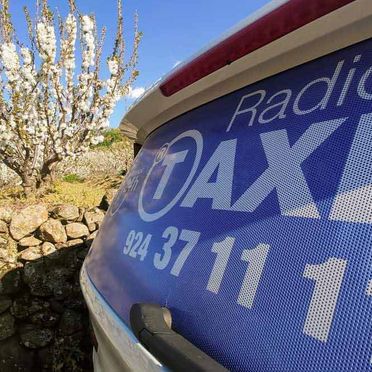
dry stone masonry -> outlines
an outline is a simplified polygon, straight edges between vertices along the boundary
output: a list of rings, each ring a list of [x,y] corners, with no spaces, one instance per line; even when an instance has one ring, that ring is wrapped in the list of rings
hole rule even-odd
[[[90,329],[87,309],[79,286],[79,272],[83,261],[105,215],[105,211],[97,207],[87,210],[71,205],[61,205],[49,208],[42,205],[33,205],[17,211],[10,207],[0,207],[0,371],[92,371],[91,356]],[[110,199],[106,196],[101,208],[107,209]]]

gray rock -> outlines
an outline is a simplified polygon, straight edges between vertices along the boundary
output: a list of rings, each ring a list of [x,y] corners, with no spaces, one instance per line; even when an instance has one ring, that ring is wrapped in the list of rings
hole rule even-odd
[[[79,238],[86,237],[89,235],[89,231],[87,227],[84,224],[75,222],[77,223],[73,223],[66,225],[66,231],[68,238],[72,239],[76,239]]]
[[[50,281],[53,286],[57,283],[68,280],[72,279],[74,276],[75,270],[76,269],[67,265],[66,266],[58,267],[51,269],[50,274]]]
[[[65,250],[63,249],[79,246],[84,244],[84,240],[79,238],[77,239],[68,240],[66,243],[57,243],[56,246],[57,251],[61,253],[60,251]]]
[[[64,249],[64,248],[68,248],[68,246],[67,242],[65,243],[59,243],[55,244],[55,249],[56,247],[57,252]]]
[[[70,335],[79,331],[83,328],[82,319],[82,315],[79,313],[73,310],[66,310],[62,315],[59,325],[59,329],[61,334],[64,335]]]
[[[33,314],[31,315],[30,320],[33,324],[40,325],[44,327],[52,327],[58,322],[59,316],[51,311],[49,310],[44,310],[46,311],[41,311]]]
[[[48,219],[48,211],[45,206],[41,205],[33,205],[25,208],[18,213],[13,215],[10,225],[10,232],[12,236],[15,240],[19,240],[35,231],[38,227]]]
[[[47,274],[49,288],[53,291],[54,298],[58,300],[64,299],[70,296],[72,292],[72,286],[71,282],[73,278],[75,273],[75,269],[68,267],[59,267],[52,270]]]
[[[53,339],[53,331],[49,329],[45,328],[46,329],[33,328],[35,329],[28,329],[21,331],[20,336],[22,344],[28,348],[32,349],[36,349],[44,347],[51,343]]]
[[[36,312],[50,308],[50,306],[49,302],[42,299],[36,298],[32,298],[31,301],[29,308],[29,313],[32,314]]]
[[[38,246],[34,247],[30,247],[22,251],[19,256],[20,259],[26,261],[34,261],[40,259],[43,255],[40,247]]]
[[[79,217],[79,208],[73,205],[61,205],[54,208],[53,213],[55,217],[64,221],[76,221]]]
[[[67,238],[64,226],[62,224],[59,220],[53,219],[48,219],[47,221],[40,226],[40,234],[42,239],[49,242],[56,243],[63,243],[67,241]]]
[[[4,246],[0,245],[0,263],[3,264],[1,263],[9,261],[7,259],[8,254],[7,250]]]
[[[73,288],[72,284],[65,281],[61,282],[56,282],[54,286],[53,287],[53,294],[56,300],[64,300],[71,296],[73,289]]]
[[[105,215],[103,211],[101,209],[97,208],[93,208],[84,213],[84,220],[87,225],[94,224],[103,220]]]
[[[0,220],[5,221],[5,222],[10,223],[10,222],[12,218],[13,213],[13,209],[9,207],[5,206],[1,206],[0,209]]]
[[[95,223],[89,223],[91,224],[87,224],[87,226],[90,233],[91,231],[91,233],[95,231],[96,229],[97,231],[97,224]]]
[[[21,288],[22,287],[22,283],[20,269],[15,269],[5,274],[0,280],[0,293],[3,294],[14,294],[18,292]]]
[[[29,237],[22,238],[18,243],[19,246],[22,247],[26,248],[27,247],[34,247],[39,245],[43,242],[42,241],[38,239],[33,236],[29,236]]]
[[[0,253],[1,275],[4,275],[18,267],[22,266],[21,262],[17,262],[17,257],[9,254],[9,253],[8,249],[6,249],[0,248]],[[0,285],[0,292],[1,294],[1,289],[2,287],[0,283]]]
[[[24,269],[24,282],[29,286],[31,294],[36,296],[45,297],[49,296],[53,294],[53,290],[51,286],[50,281],[49,272],[47,266],[43,260],[44,259],[40,259],[35,261],[26,263]]]
[[[25,319],[29,316],[37,312],[48,310],[50,306],[48,302],[40,299],[34,298],[28,295],[24,295],[18,298],[13,301],[11,308],[11,312],[14,317],[18,319]]]
[[[0,340],[3,340],[11,336],[15,333],[15,321],[13,317],[10,313],[2,313],[4,314],[0,314]]]
[[[2,249],[6,250],[8,243],[8,239],[6,237],[0,236],[0,249]]]
[[[47,256],[51,255],[56,252],[56,248],[53,243],[48,242],[44,242],[41,247],[41,251],[43,256]]]
[[[0,259],[4,262],[11,263],[15,264],[17,260],[17,253],[18,255],[17,245],[15,241],[9,236],[5,238],[4,237],[0,237]]]
[[[8,296],[4,296],[0,295],[0,314],[6,311],[12,305],[12,301],[11,300]]]
[[[13,303],[11,308],[11,312],[13,316],[19,319],[24,319],[28,317],[30,313],[29,314],[30,301],[31,303],[29,296],[22,296],[22,297],[15,299]]]
[[[74,247],[83,245],[84,243],[83,239],[72,239],[74,240],[69,240],[67,243],[67,247]]]
[[[79,332],[69,336],[64,336],[62,335],[55,338],[54,351],[54,361],[58,361],[58,365],[60,366],[60,371],[82,371],[80,370],[89,371],[93,371],[93,366],[91,366],[91,360],[92,358],[90,352],[92,350],[92,346],[87,344],[86,339],[87,335],[83,332]],[[77,368],[74,366],[83,366],[83,368]],[[54,362],[54,366],[56,363]],[[106,372],[110,372],[109,370]]]
[[[7,235],[8,233],[8,228],[7,223],[1,220],[0,221],[0,234],[2,234]]]

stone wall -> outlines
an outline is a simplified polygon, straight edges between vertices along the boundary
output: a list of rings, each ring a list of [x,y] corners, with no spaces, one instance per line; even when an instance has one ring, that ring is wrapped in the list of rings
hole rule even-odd
[[[0,371],[92,371],[90,334],[88,314],[79,285],[79,272],[85,256],[96,234],[104,215],[104,210],[97,208],[86,210],[70,205],[62,205],[51,208],[41,205],[35,205],[16,211],[4,206],[0,208]]]
[[[67,158],[57,164],[57,177],[61,178],[66,175],[71,174],[76,174],[79,178],[86,179],[110,176],[115,176],[119,174],[125,174],[129,168],[133,161],[133,146],[132,142],[126,139],[121,142],[115,143],[108,148],[99,148],[91,149],[87,152],[80,155],[74,159]],[[0,161],[0,187],[7,186],[13,186],[20,185],[21,181],[20,177],[13,171]]]

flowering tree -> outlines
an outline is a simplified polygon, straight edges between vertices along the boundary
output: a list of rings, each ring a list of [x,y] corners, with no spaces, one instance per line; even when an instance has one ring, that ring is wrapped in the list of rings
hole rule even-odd
[[[95,18],[91,15],[81,15],[76,8],[75,0],[69,0],[69,13],[65,19],[51,11],[46,0],[37,0],[37,8],[35,20],[31,18],[28,8],[24,8],[29,37],[28,46],[17,40],[9,12],[8,0],[0,0],[0,160],[19,175],[26,195],[30,194],[52,180],[56,164],[66,157],[75,157],[88,150],[90,145],[103,141],[102,130],[109,126],[109,118],[118,100],[127,94],[138,73],[136,69],[138,47],[141,37],[135,17],[134,43],[131,55],[124,62],[125,46],[123,31],[122,0],[118,0],[118,20],[116,37],[112,53],[107,60],[109,75],[108,79],[101,79],[100,74],[102,49],[105,33],[105,28],[98,34]],[[79,68],[77,68],[76,43],[80,45]]]

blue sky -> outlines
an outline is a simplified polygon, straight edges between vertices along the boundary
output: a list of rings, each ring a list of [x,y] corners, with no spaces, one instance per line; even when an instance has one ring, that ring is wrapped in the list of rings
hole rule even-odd
[[[234,0],[230,1],[222,0],[123,0],[127,39],[130,44],[133,26],[133,13],[138,10],[140,29],[144,34],[140,48],[139,65],[140,75],[135,83],[134,88],[146,88],[173,68],[175,64],[186,59],[203,47],[220,36],[224,32],[270,1],[268,0]],[[104,56],[110,53],[115,32],[116,20],[116,0],[77,0],[78,6],[82,13],[95,13],[99,26],[107,25],[107,34],[104,52]],[[20,39],[24,40],[27,36],[22,8],[25,4],[33,11],[36,0],[10,0],[11,13]],[[127,99],[119,103],[111,119],[111,126],[116,127],[120,121],[132,99]],[[67,12],[66,0],[48,0],[52,9],[57,7],[64,16]]]

